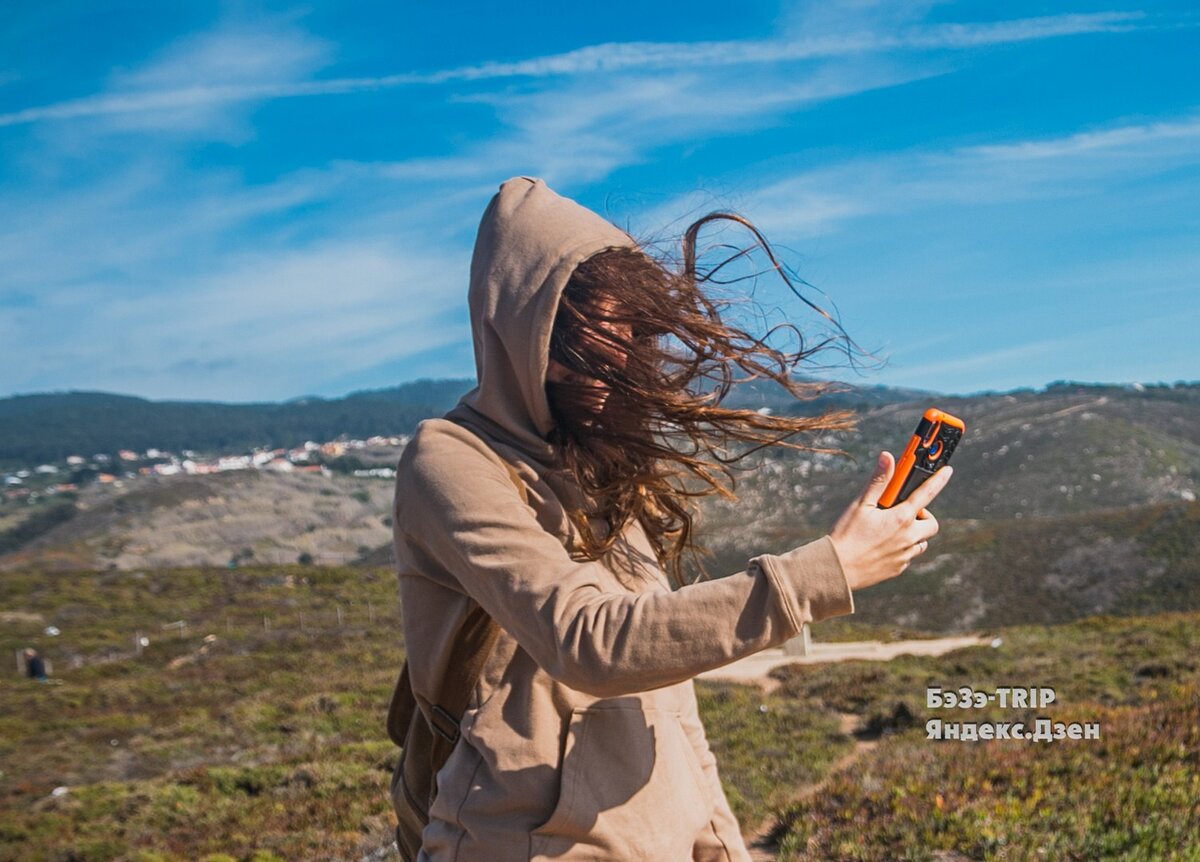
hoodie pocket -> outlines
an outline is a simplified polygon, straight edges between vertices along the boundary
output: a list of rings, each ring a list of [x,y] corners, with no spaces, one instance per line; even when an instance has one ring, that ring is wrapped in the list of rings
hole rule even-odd
[[[549,819],[531,831],[530,859],[534,862],[576,859],[648,859],[668,861],[690,859],[696,837],[711,821],[714,805],[705,776],[676,711],[645,706],[639,701],[636,705],[576,707],[572,712],[559,773],[560,785],[557,801]]]

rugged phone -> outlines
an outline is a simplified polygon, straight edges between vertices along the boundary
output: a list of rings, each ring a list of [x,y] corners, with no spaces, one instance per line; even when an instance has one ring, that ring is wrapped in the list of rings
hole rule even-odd
[[[935,472],[947,463],[966,429],[962,420],[937,408],[931,407],[926,410],[902,455],[898,460],[894,474],[877,503],[880,508],[888,508],[907,499],[909,495]]]

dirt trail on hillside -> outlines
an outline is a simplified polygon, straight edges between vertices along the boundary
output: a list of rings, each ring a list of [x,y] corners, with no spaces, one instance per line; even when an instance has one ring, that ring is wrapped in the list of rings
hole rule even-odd
[[[788,803],[811,798],[818,794],[832,777],[850,768],[868,751],[877,746],[877,740],[869,740],[857,739],[853,750],[836,761],[821,780],[800,786],[788,799]],[[751,859],[755,862],[776,862],[778,856],[777,841],[780,836],[776,834],[780,824],[772,814],[766,818],[745,838]],[[838,713],[842,732],[851,735],[857,727],[859,717],[851,713]]]
[[[768,693],[778,688],[779,682],[767,675],[771,669],[788,664],[807,664],[854,659],[889,660],[901,654],[924,655],[932,656],[969,646],[990,644],[991,637],[968,635],[940,638],[893,641],[867,641],[819,643],[811,644],[808,655],[787,654],[783,648],[767,649],[728,665],[701,673],[697,678],[758,684]]]
[[[806,664],[853,659],[888,660],[902,654],[937,655],[968,646],[991,643],[991,638],[980,636],[961,636],[932,639],[888,642],[876,641],[812,644],[808,656],[787,655],[782,648],[766,650],[721,668],[701,674],[698,678],[756,684],[769,693],[779,687],[779,681],[767,675],[773,667],[794,663]],[[788,798],[789,802],[810,798],[818,794],[830,779],[850,768],[866,753],[879,744],[877,739],[856,739],[854,749],[833,764],[821,780],[800,786]],[[744,837],[753,862],[776,862],[778,855],[777,845],[779,824],[774,816],[769,816]],[[850,736],[858,729],[859,716],[852,713],[838,713],[842,732]]]

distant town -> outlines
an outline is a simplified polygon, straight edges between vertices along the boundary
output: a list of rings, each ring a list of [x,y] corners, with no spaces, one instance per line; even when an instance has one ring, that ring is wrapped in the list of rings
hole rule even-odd
[[[88,457],[76,454],[68,455],[64,462],[39,464],[31,469],[23,468],[3,474],[3,498],[8,501],[24,499],[32,503],[40,497],[77,492],[82,485],[93,482],[121,487],[124,480],[144,476],[160,476],[208,474],[234,470],[264,470],[295,473],[319,473],[328,476],[334,472],[325,461],[342,458],[358,450],[403,447],[410,439],[409,435],[375,436],[364,439],[339,439],[322,443],[307,441],[298,447],[268,449],[255,447],[248,453],[203,458],[192,450],[182,450],[179,454],[151,447],[140,453],[126,448],[118,450],[115,457],[106,453],[96,453]],[[395,478],[395,468],[390,466],[348,469],[345,474],[364,477]]]

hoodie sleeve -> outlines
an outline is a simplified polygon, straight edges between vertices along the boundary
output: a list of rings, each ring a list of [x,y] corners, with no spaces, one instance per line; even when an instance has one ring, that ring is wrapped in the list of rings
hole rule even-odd
[[[559,540],[543,528],[501,465],[469,449],[450,457],[401,457],[397,478],[395,524],[398,559],[406,559],[420,570],[455,582],[509,633],[550,676],[575,689],[600,697],[618,696],[674,684],[788,640],[800,632],[802,624],[854,612],[852,593],[828,535],[780,555],[764,554],[750,559],[746,569],[730,576],[686,585],[675,591],[653,590],[637,594],[608,591],[611,577],[600,561],[574,561]],[[447,455],[429,450],[424,455]]]

